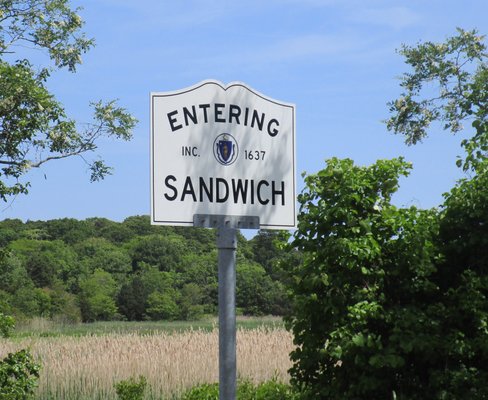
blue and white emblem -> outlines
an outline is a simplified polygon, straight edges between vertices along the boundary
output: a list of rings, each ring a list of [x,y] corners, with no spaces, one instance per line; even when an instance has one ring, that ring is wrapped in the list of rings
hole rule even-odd
[[[234,137],[227,133],[222,134],[218,135],[214,142],[213,150],[216,160],[221,164],[226,166],[234,163],[237,158],[238,154],[238,146],[236,141]]]

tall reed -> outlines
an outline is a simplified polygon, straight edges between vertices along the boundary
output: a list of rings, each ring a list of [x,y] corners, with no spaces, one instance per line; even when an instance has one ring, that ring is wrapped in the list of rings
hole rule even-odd
[[[0,344],[0,358],[21,348],[29,347],[34,355],[43,364],[36,399],[78,399],[117,399],[113,385],[122,380],[141,375],[146,376],[149,388],[147,398],[158,399],[167,399],[180,393],[185,389],[200,383],[218,382],[218,329],[212,331],[192,330],[179,333],[160,333],[152,335],[124,334],[109,334],[98,336],[66,337],[34,337],[18,340],[1,339]],[[283,382],[288,380],[287,370],[291,365],[288,355],[293,347],[291,334],[282,328],[259,328],[251,330],[238,330],[237,339],[238,374],[240,378],[248,379],[256,383],[275,377]]]

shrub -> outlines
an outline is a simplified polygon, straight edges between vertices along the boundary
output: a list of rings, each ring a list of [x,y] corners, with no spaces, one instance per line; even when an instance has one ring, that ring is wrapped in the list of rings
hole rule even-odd
[[[324,170],[305,177],[306,188],[299,197],[301,214],[292,246],[304,254],[303,266],[289,267],[293,278],[290,285],[294,296],[292,312],[285,323],[294,332],[294,342],[297,347],[292,353],[291,383],[300,388],[303,399],[354,400],[358,399],[441,400],[455,399],[474,400],[488,399],[488,343],[487,320],[488,266],[486,257],[488,210],[486,206],[488,175],[479,175],[470,181],[463,181],[447,196],[444,210],[400,209],[391,204],[391,197],[397,189],[399,177],[408,173],[408,164],[401,160],[381,160],[369,167],[358,167],[350,160],[331,159]]]
[[[0,313],[0,337],[9,337],[11,333],[15,326],[15,321],[13,317]]]
[[[389,399],[395,393],[401,399],[434,398],[425,395],[429,385],[425,378],[434,364],[431,360],[440,353],[439,340],[442,334],[438,322],[442,309],[437,309],[438,287],[432,282],[436,269],[434,263],[436,252],[434,241],[437,233],[438,217],[435,210],[399,209],[391,204],[391,198],[398,186],[399,177],[408,174],[409,164],[400,159],[380,160],[368,167],[355,166],[352,160],[339,160],[335,158],[328,161],[325,169],[305,177],[306,188],[299,197],[301,213],[298,218],[298,229],[291,244],[304,254],[304,265],[290,268],[294,279],[290,280],[294,297],[292,312],[286,324],[293,331],[297,348],[291,354],[294,365],[290,371],[293,384],[301,388],[303,396],[308,399]]]
[[[181,398],[181,400],[219,400],[219,387],[217,383],[212,384],[202,384],[194,387],[185,392]]]
[[[246,380],[238,382],[237,391],[237,400],[298,400],[298,395],[289,385],[278,382],[275,378],[269,381],[261,383],[255,386],[250,381]],[[217,383],[211,384],[203,384],[196,386],[185,392],[181,398],[181,400],[219,400],[219,387]]]
[[[276,379],[272,379],[272,380],[264,382],[260,384],[256,387],[255,394],[255,400],[298,400],[298,394],[293,390],[291,386],[277,381]]]
[[[144,395],[145,390],[147,385],[147,381],[145,377],[141,375],[137,382],[133,377],[127,380],[123,380],[115,384],[114,386],[119,399],[122,400],[142,400]]]
[[[29,350],[23,349],[16,353],[11,353],[4,359],[0,361],[0,400],[25,400],[33,398],[34,390],[36,388],[39,375],[40,366],[34,362]]]

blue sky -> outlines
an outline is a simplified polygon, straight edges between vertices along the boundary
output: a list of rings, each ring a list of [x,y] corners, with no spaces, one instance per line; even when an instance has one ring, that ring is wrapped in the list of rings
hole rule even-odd
[[[483,34],[488,34],[488,2],[484,0],[414,0],[406,1],[384,0],[201,0],[86,0],[71,3],[81,7],[87,35],[96,39],[96,47],[86,54],[76,74],[62,71],[54,74],[49,86],[71,115],[81,123],[90,121],[89,101],[116,99],[139,119],[132,142],[106,141],[100,144],[99,154],[114,168],[114,174],[100,183],[90,183],[85,164],[79,159],[55,161],[27,175],[32,184],[29,194],[0,205],[0,219],[17,218],[24,220],[101,217],[119,221],[133,215],[149,214],[150,202],[149,175],[149,92],[154,91],[170,91],[188,87],[206,79],[215,79],[225,83],[240,81],[270,97],[296,105],[296,132],[298,187],[302,188],[301,171],[313,173],[324,167],[324,160],[333,156],[352,158],[357,164],[367,165],[378,159],[403,156],[415,165],[410,177],[402,180],[400,190],[393,201],[400,206],[434,207],[442,203],[442,194],[451,188],[461,175],[455,165],[461,139],[444,132],[433,130],[429,139],[413,148],[404,145],[402,138],[389,133],[382,121],[388,117],[387,102],[398,96],[400,91],[398,78],[407,68],[396,51],[402,43],[411,44],[426,40],[441,41],[454,34],[456,26],[466,29],[476,28]]]

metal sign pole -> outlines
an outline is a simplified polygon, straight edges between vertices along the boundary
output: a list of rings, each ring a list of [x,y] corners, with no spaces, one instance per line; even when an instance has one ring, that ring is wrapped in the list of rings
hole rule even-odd
[[[217,233],[218,263],[218,293],[219,315],[219,400],[236,400],[236,311],[235,302],[236,280],[236,267],[237,229],[233,228],[219,227]]]
[[[236,350],[236,263],[237,233],[238,229],[258,229],[260,225],[258,216],[213,215],[201,214],[194,214],[193,219],[194,226],[212,228],[217,228],[218,268],[218,296],[219,318],[219,400],[236,400],[237,375]]]

